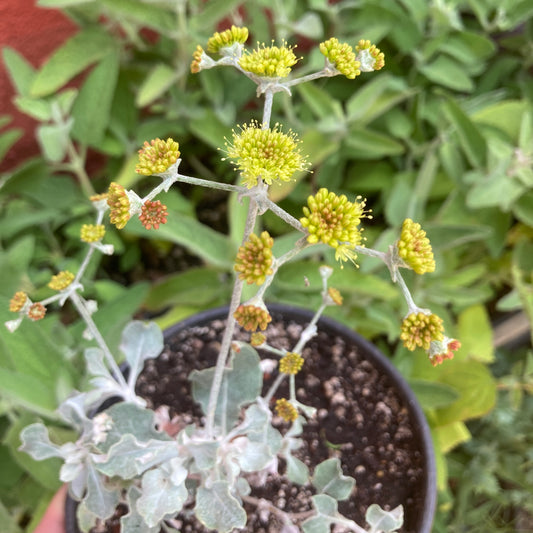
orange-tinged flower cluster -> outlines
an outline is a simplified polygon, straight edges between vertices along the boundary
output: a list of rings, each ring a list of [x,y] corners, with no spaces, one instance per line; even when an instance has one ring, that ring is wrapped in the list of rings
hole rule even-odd
[[[248,28],[244,27],[237,27],[232,25],[230,29],[225,30],[221,32],[215,32],[213,36],[208,39],[207,46],[208,53],[216,53],[220,52],[222,48],[230,47],[236,43],[244,44],[247,41],[249,33]]]
[[[118,229],[122,229],[126,224],[130,218],[130,201],[124,187],[118,183],[112,182],[109,187],[107,201],[107,203],[110,209],[110,222],[115,225]]]
[[[298,417],[298,411],[286,398],[281,398],[276,401],[276,407],[275,405],[276,412],[282,419],[288,422],[294,422]]]
[[[258,329],[264,331],[272,319],[267,310],[257,306],[241,304],[234,313],[234,316],[240,326],[242,327],[247,331],[254,331]]]
[[[442,319],[434,314],[428,314],[421,311],[416,313],[412,313],[405,317],[402,323],[400,337],[405,347],[412,352],[417,346],[422,348],[427,351],[430,349],[431,342],[436,341],[442,341],[444,338],[443,331],[444,331]]]
[[[191,73],[195,74],[199,72],[200,72],[201,69],[200,64],[201,66],[202,57],[205,53],[203,49],[200,45],[197,45],[196,49],[193,53],[193,59],[191,63],[190,68]]]
[[[149,142],[145,141],[143,147],[139,152],[139,162],[136,167],[136,172],[143,175],[150,175],[163,173],[180,158],[179,143],[170,138],[165,141],[157,138]]]
[[[262,345],[266,342],[266,335],[260,332],[255,332],[251,334],[250,340],[250,344],[254,347],[258,347]]]
[[[454,353],[461,347],[461,343],[458,340],[446,337],[441,341],[432,341],[428,353],[429,358],[432,365],[436,366],[443,363],[443,361],[449,359],[453,359]]]
[[[90,243],[98,242],[104,237],[105,233],[105,226],[101,224],[84,224],[80,231],[80,238],[83,242]]]
[[[414,222],[409,218],[404,220],[402,227],[400,238],[397,243],[398,254],[408,268],[410,268],[418,274],[423,274],[427,272],[433,272],[435,269],[435,263],[432,248],[429,240],[426,236],[426,232],[422,230],[420,224]]]
[[[153,228],[157,230],[161,224],[166,224],[168,214],[166,205],[162,204],[159,200],[156,201],[147,201],[143,204],[139,218],[144,227],[149,230]]]
[[[334,304],[338,306],[342,305],[343,301],[343,298],[339,290],[335,288],[329,286],[328,291],[328,296],[329,298],[333,303]]]
[[[272,268],[273,257],[272,252],[273,240],[267,231],[263,231],[260,236],[252,233],[243,246],[239,247],[234,268],[236,272],[239,272],[239,278],[250,284],[256,283],[258,286],[265,282],[266,276],[272,274]]]
[[[17,291],[11,299],[9,309],[12,312],[18,312],[22,310],[24,306],[28,299],[28,297],[26,293],[22,291]]]
[[[293,52],[293,48],[285,45],[280,47],[274,46],[267,47],[264,45],[255,50],[244,54],[239,60],[239,64],[243,70],[264,77],[274,78],[287,77],[291,70],[291,67],[295,65],[298,60]]]
[[[75,278],[74,274],[68,271],[62,271],[57,274],[53,276],[51,280],[48,284],[48,287],[54,290],[59,291],[63,290],[70,285]]]
[[[37,321],[43,319],[46,313],[46,309],[45,306],[38,302],[37,303],[33,303],[29,308],[27,312],[27,316],[33,321]]]
[[[288,352],[284,357],[280,359],[279,366],[279,371],[285,374],[294,375],[298,373],[302,367],[304,362],[304,358],[300,354],[293,352]]]
[[[356,56],[351,46],[346,43],[340,43],[337,38],[332,38],[324,42],[320,43],[320,51],[327,59],[331,63],[335,66],[336,70],[348,78],[353,79],[361,73],[359,69],[360,65],[359,61],[356,60]]]

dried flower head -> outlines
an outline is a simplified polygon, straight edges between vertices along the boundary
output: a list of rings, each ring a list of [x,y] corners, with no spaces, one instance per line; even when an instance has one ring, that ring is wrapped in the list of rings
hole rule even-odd
[[[118,229],[122,229],[126,224],[130,218],[130,201],[126,192],[123,186],[115,182],[112,182],[109,187],[108,194],[107,203],[110,209],[110,222],[115,225]]]
[[[255,347],[258,347],[262,345],[266,342],[266,335],[260,332],[255,332],[251,334],[250,339],[250,344]]]
[[[294,375],[298,373],[302,367],[304,362],[304,358],[300,354],[293,352],[288,352],[284,357],[280,359],[279,366],[279,371],[285,374]]]
[[[343,298],[339,290],[335,288],[331,287],[329,287],[327,293],[327,294],[329,298],[333,304],[338,306],[342,305],[343,301]]]
[[[304,170],[307,166],[306,158],[302,156],[298,147],[299,142],[295,133],[291,131],[287,134],[280,132],[277,123],[273,129],[262,129],[256,121],[242,127],[240,133],[233,131],[233,144],[226,143],[228,157],[234,161],[234,165],[241,173],[243,184],[250,188],[258,184],[258,178],[269,185],[277,180],[289,181],[294,173],[299,170]]]
[[[260,237],[252,233],[243,246],[239,247],[234,268],[236,272],[239,272],[239,278],[246,281],[249,285],[255,283],[259,285],[263,284],[267,276],[273,273],[271,266],[273,259],[272,250],[273,240],[267,231],[263,231]]]
[[[384,55],[380,50],[368,40],[360,40],[357,46],[356,45],[357,58],[361,66],[361,71],[368,72],[381,69],[385,64]]]
[[[168,214],[166,205],[162,204],[159,200],[153,201],[147,201],[142,206],[139,218],[145,228],[149,230],[153,228],[157,230],[161,224],[166,224]]]
[[[432,341],[429,348],[428,353],[429,358],[432,365],[436,366],[443,363],[444,360],[449,359],[453,359],[454,353],[461,347],[461,343],[458,340],[445,337],[442,341]]]
[[[9,310],[12,312],[18,312],[22,310],[24,306],[28,299],[28,297],[26,293],[22,291],[18,291],[13,296],[10,301]]]
[[[259,327],[263,332],[272,319],[267,310],[257,306],[241,304],[234,313],[234,317],[239,325],[247,331],[256,331]]]
[[[46,308],[41,303],[37,302],[38,303],[33,303],[29,308],[27,312],[27,316],[33,321],[37,321],[43,319],[46,313]]]
[[[210,53],[216,53],[220,52],[222,48],[230,47],[236,43],[244,44],[247,41],[249,33],[248,28],[244,27],[237,27],[232,24],[232,27],[222,32],[217,32],[211,37],[209,39],[207,43],[207,51]]]
[[[282,419],[288,422],[294,422],[298,417],[298,411],[286,398],[281,398],[276,401],[276,407],[275,405],[276,412]]]
[[[170,138],[165,141],[157,138],[149,142],[145,141],[143,147],[139,152],[139,162],[136,167],[136,172],[143,175],[150,175],[162,173],[164,172],[177,161],[180,156],[179,143]]]
[[[239,64],[243,70],[250,72],[259,76],[273,78],[279,78],[288,76],[292,66],[296,64],[297,59],[293,51],[293,47],[288,47],[285,42],[282,47],[272,46],[266,47],[264,44],[251,52],[245,53],[239,60]]]
[[[420,224],[414,222],[410,219],[405,219],[403,223],[400,238],[397,243],[398,254],[408,268],[412,269],[418,274],[423,274],[427,272],[433,272],[435,269],[435,263],[431,245],[429,240],[426,236],[426,232],[422,230]]]
[[[342,246],[339,259],[350,258],[354,254],[353,247],[360,244],[363,240],[359,226],[362,217],[368,217],[365,210],[366,200],[350,202],[345,195],[338,196],[334,192],[330,192],[325,188],[321,188],[316,195],[308,197],[308,207],[303,207],[304,216],[300,220],[303,226],[308,229],[307,241],[314,244],[320,241],[336,249]],[[355,200],[361,200],[360,195]]]
[[[101,224],[93,225],[95,224],[84,224],[80,231],[80,239],[84,242],[89,243],[98,242],[104,237],[105,233],[105,226]]]
[[[408,350],[412,351],[418,346],[429,351],[431,342],[436,341],[442,341],[444,338],[443,331],[444,331],[442,319],[434,314],[428,314],[421,311],[416,313],[412,313],[405,317],[402,323],[400,337],[404,345]]]
[[[53,276],[51,280],[48,284],[48,287],[54,290],[59,291],[63,290],[71,284],[75,277],[74,274],[68,271],[62,271],[57,274]]]
[[[320,43],[320,52],[326,57],[329,62],[333,64],[336,70],[348,78],[353,79],[361,73],[359,69],[360,63],[356,60],[356,56],[351,46],[346,43],[340,43],[337,38],[332,38],[324,42]]]

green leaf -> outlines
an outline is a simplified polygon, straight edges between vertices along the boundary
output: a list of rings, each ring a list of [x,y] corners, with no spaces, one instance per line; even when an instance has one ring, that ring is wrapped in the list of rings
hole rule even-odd
[[[317,465],[314,471],[312,482],[318,492],[330,495],[338,501],[347,499],[350,495],[355,485],[355,480],[351,477],[343,475],[339,458],[332,458],[323,461]]]
[[[517,142],[519,137],[521,125],[524,116],[527,116],[527,112],[531,104],[526,100],[505,100],[486,107],[477,112],[472,115],[472,120],[478,124],[486,124],[504,131],[512,141]]]
[[[428,64],[420,67],[420,71],[431,81],[440,85],[457,91],[466,92],[471,92],[474,87],[473,82],[465,71],[465,68],[452,59],[444,55],[439,55],[435,60]]]
[[[459,338],[461,342],[461,348],[457,355],[458,358],[463,359],[467,357],[481,362],[488,363],[494,362],[493,335],[489,317],[486,308],[482,305],[477,305],[468,308],[461,312],[458,318]]]
[[[485,240],[492,235],[492,230],[489,226],[473,225],[461,225],[433,224],[429,223],[424,225],[424,228],[434,249],[443,250],[451,249],[466,243]]]
[[[72,37],[54,53],[37,74],[31,86],[31,97],[42,97],[53,93],[90,65],[100,60],[115,49],[116,44],[113,38],[99,27],[88,27]]]
[[[426,409],[432,409],[440,407],[444,407],[449,405],[458,399],[459,393],[451,386],[433,381],[418,379],[409,380],[409,385],[415,393],[421,405]]]
[[[17,128],[15,129],[11,129],[0,135],[0,161],[2,161],[8,152],[17,141],[23,136],[24,132],[22,129]]]
[[[231,11],[242,3],[242,0],[211,0],[202,7],[201,13],[199,16],[192,18],[190,22],[192,27],[196,30],[205,30],[205,28],[211,28],[227,16]]]
[[[533,191],[527,191],[514,203],[512,211],[515,216],[522,222],[528,226],[533,227]]]
[[[25,96],[19,96],[14,99],[14,102],[18,110],[27,115],[39,121],[43,122],[51,120],[52,116],[52,108],[50,102],[42,99],[37,99]]]
[[[65,157],[67,149],[69,137],[69,133],[72,122],[66,125],[42,125],[38,127],[36,132],[37,138],[46,159],[55,163],[61,162]]]
[[[487,159],[487,143],[477,127],[466,114],[452,98],[446,97],[442,104],[443,109],[450,122],[454,127],[460,140],[460,144],[469,162],[475,167],[482,168],[486,165]]]
[[[3,57],[5,66],[18,94],[22,96],[28,96],[30,91],[31,85],[35,76],[35,70],[31,64],[20,54],[15,50],[9,47],[5,47],[3,50]]]
[[[433,431],[435,438],[438,443],[441,453],[445,454],[463,442],[468,442],[472,437],[468,429],[464,423],[460,421],[457,421],[452,423],[435,427]]]
[[[228,482],[226,481],[214,481],[209,488],[203,487],[199,487],[197,493],[195,509],[195,513],[200,522],[209,529],[214,529],[221,533],[228,533],[235,528],[241,528],[245,526],[247,518],[246,513],[237,499],[231,495]]]
[[[110,13],[115,15],[120,20],[131,20],[143,27],[147,27],[159,31],[166,31],[175,30],[176,23],[174,13],[155,3],[150,4],[141,2],[137,0],[100,0],[100,2]]]
[[[95,0],[38,0],[37,3],[38,6],[48,8],[65,8],[84,4],[95,3]]]
[[[72,114],[74,121],[72,132],[73,137],[85,145],[96,145],[101,142],[110,119],[111,113],[111,106],[117,81],[119,69],[119,57],[118,50],[111,50],[106,55],[93,69],[86,79],[74,103]]]
[[[138,107],[144,107],[151,103],[166,92],[169,87],[173,84],[177,76],[175,70],[163,63],[159,63],[153,67],[141,85],[137,94],[135,102]]]
[[[405,150],[404,146],[389,136],[372,130],[352,127],[348,136],[345,140],[345,146],[343,149],[349,159],[377,159],[384,156],[390,156],[402,154]]]
[[[331,95],[324,90],[312,84],[302,84],[298,86],[298,91],[309,108],[318,119],[330,118],[334,118],[337,123],[342,121],[344,114],[341,106],[339,102],[331,97]]]

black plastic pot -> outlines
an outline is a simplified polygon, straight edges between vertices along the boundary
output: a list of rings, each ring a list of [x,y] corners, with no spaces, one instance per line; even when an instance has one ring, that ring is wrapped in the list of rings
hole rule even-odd
[[[398,396],[408,411],[413,431],[420,444],[420,451],[422,455],[423,472],[423,501],[420,509],[417,509],[417,518],[415,528],[416,533],[431,533],[437,498],[435,457],[431,435],[425,416],[415,395],[403,377],[384,354],[378,350],[376,346],[345,326],[327,317],[322,317],[317,324],[318,330],[342,337],[346,344],[356,345],[358,349],[363,355],[364,359],[368,361],[393,384],[397,391]],[[192,327],[207,325],[215,320],[225,319],[227,315],[227,307],[205,311],[184,320],[165,330],[164,335],[166,340]],[[308,310],[276,304],[269,304],[268,309],[272,315],[280,315],[286,320],[292,320],[304,324],[311,320],[313,313]],[[77,503],[67,497],[66,508],[66,527],[67,533],[79,533],[75,516]]]

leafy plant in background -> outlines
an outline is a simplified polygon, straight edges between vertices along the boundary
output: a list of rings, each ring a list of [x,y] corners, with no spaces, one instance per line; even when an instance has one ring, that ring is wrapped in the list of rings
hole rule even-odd
[[[464,342],[456,360],[464,360],[462,372],[448,377],[444,368],[424,374],[422,362],[397,344],[396,319],[402,302],[383,280],[388,274],[379,262],[365,261],[357,273],[348,268],[334,272],[331,282],[344,293],[344,306],[328,310],[336,318],[377,339],[411,381],[426,407],[440,451],[446,453],[471,436],[465,420],[485,414],[494,405],[496,384],[487,368],[509,354],[492,350],[491,323],[495,315],[520,311],[533,318],[531,267],[532,217],[528,131],[531,127],[531,7],[527,0],[511,2],[412,2],[374,1],[329,3],[324,1],[264,2],[208,2],[145,3],[138,0],[59,2],[40,0],[43,7],[61,6],[80,26],[80,32],[37,71],[14,50],[4,50],[4,59],[19,94],[19,106],[42,121],[39,135],[45,158],[31,160],[1,179],[0,212],[2,320],[14,285],[23,288],[36,300],[47,296],[41,289],[53,273],[79,264],[85,253],[79,242],[80,225],[90,222],[91,208],[69,176],[87,167],[87,154],[104,153],[107,163],[93,175],[92,186],[100,191],[110,175],[127,188],[138,182],[134,172],[136,149],[147,137],[174,136],[190,148],[186,163],[194,174],[234,179],[211,149],[231,133],[231,125],[244,121],[243,109],[253,97],[253,84],[220,73],[189,79],[182,59],[191,55],[194,43],[204,41],[219,20],[246,21],[255,40],[299,40],[299,51],[334,34],[351,43],[363,34],[381,45],[388,58],[386,70],[376,80],[360,81],[361,89],[353,95],[350,84],[336,80],[299,86],[290,98],[277,98],[272,115],[300,133],[303,153],[313,153],[314,172],[306,179],[278,188],[276,201],[295,216],[311,192],[323,186],[367,196],[375,217],[365,231],[370,242],[389,242],[406,216],[420,221],[429,234],[439,267],[414,293],[444,317],[447,328]],[[162,327],[201,308],[221,304],[227,297],[225,277],[231,268],[243,215],[233,195],[227,205],[229,228],[224,223],[225,199],[171,192],[164,201],[177,215],[155,234],[130,224],[121,232],[128,244],[111,231],[106,237],[118,253],[127,250],[118,264],[109,260],[89,266],[107,277],[84,288],[103,304],[95,320],[120,313],[124,324],[141,303],[148,312],[168,311],[158,320]],[[83,329],[68,313],[62,323],[51,315],[14,341],[12,336],[1,339],[4,443],[1,457],[12,476],[1,500],[23,514],[20,502],[34,502],[41,494],[40,485],[16,482],[29,472],[48,488],[56,475],[16,453],[16,434],[37,413],[53,420],[52,412],[42,413],[44,404],[51,408],[62,393],[85,379],[75,356],[54,375],[59,354],[49,349],[41,364],[21,356],[59,336],[72,348],[67,355],[78,353]],[[301,282],[302,263],[287,264],[270,292],[278,300],[290,292],[295,302],[310,307],[317,305],[316,296]],[[134,281],[148,277],[139,271],[140,256],[159,276],[164,267],[184,267],[182,246],[202,257],[203,264],[193,263],[185,253],[186,270],[160,279],[152,288]],[[266,227],[277,239],[275,253],[284,253],[284,228],[266,216]],[[75,97],[62,87],[88,66],[92,67]],[[0,138],[1,154],[6,152],[18,133],[8,129]],[[315,70],[323,58],[315,46],[303,69]],[[49,158],[71,145],[77,150],[60,162]],[[439,487],[446,490],[446,460],[441,456]],[[118,347],[118,333],[104,332],[109,346]],[[155,42],[143,27],[160,34]],[[319,283],[318,274],[309,275],[311,284]],[[458,330],[453,331],[453,316],[458,316]],[[175,244],[170,248],[160,240],[161,236]],[[192,296],[191,285],[204,287]],[[54,199],[54,211],[45,207]]]

